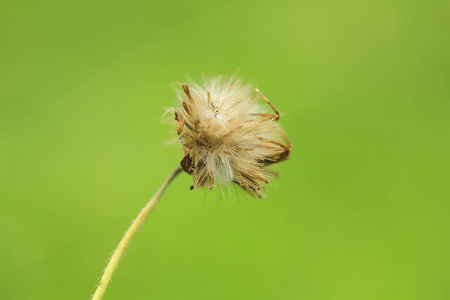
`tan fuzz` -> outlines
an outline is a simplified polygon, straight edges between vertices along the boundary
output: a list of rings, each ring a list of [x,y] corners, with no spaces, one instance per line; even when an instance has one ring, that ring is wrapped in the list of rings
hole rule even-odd
[[[233,181],[254,197],[263,197],[264,184],[269,183],[269,177],[276,175],[273,171],[266,169],[268,165],[288,159],[292,146],[277,122],[280,117],[280,113],[275,107],[257,88],[253,90],[251,84],[243,84],[239,79],[231,78],[216,77],[205,79],[200,86],[194,83],[182,84],[182,91],[177,91],[181,107],[169,109],[175,116],[177,134],[182,136],[178,140],[183,146],[185,153],[180,163],[183,170],[194,177],[191,189],[203,187],[207,182],[210,189],[214,188],[216,181],[227,186]],[[260,103],[255,97],[255,93],[271,107],[274,113],[270,113],[258,108]]]

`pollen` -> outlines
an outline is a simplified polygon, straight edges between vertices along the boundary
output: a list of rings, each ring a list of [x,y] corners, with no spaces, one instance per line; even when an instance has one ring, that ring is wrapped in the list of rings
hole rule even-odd
[[[253,88],[251,84],[245,84],[239,79],[219,76],[211,78],[205,78],[200,85],[192,82],[181,84],[182,89],[177,92],[180,106],[169,109],[175,116],[177,134],[181,136],[178,141],[183,145],[184,155],[180,164],[183,170],[194,178],[190,189],[200,188],[206,185],[210,189],[214,188],[215,184],[223,185],[229,188],[232,183],[236,184],[252,196],[260,198],[264,196],[265,185],[269,183],[269,178],[278,176],[276,172],[268,168],[269,165],[287,160],[293,147],[286,134],[279,126],[280,113],[275,107],[257,88]]]

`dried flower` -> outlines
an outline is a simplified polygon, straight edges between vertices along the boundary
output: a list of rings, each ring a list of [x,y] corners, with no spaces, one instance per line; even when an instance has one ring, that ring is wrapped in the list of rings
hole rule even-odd
[[[230,78],[219,77],[204,79],[201,86],[194,83],[181,84],[183,91],[178,91],[178,96],[182,107],[169,109],[175,114],[177,134],[182,134],[179,141],[183,146],[185,154],[180,164],[185,172],[193,175],[192,189],[201,187],[207,184],[211,190],[214,186],[216,181],[229,187],[232,182],[236,183],[252,196],[262,197],[265,188],[261,185],[269,183],[269,178],[277,175],[265,166],[288,159],[292,147],[286,135],[281,129],[277,122],[280,117],[279,112],[263,94],[255,87],[255,95],[251,84],[243,84],[240,79]],[[273,109],[274,113],[260,112],[256,98],[257,94]]]

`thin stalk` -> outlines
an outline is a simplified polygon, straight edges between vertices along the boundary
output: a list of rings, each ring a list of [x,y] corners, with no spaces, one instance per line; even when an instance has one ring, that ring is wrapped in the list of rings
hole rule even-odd
[[[181,172],[181,168],[178,167],[172,171],[172,172],[159,189],[146,205],[141,211],[133,222],[128,229],[117,247],[114,252],[106,268],[99,284],[96,290],[91,299],[94,300],[101,300],[103,297],[110,281],[127,247],[128,246],[138,230],[143,224],[151,211],[152,211],[159,199],[165,190],[174,178]]]

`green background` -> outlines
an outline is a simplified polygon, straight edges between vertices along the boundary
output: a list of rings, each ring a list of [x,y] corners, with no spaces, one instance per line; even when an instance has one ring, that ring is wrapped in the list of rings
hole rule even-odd
[[[165,107],[175,104],[175,94],[170,85],[189,76],[198,81],[203,73],[220,74],[233,73],[240,67],[239,75],[256,84],[283,114],[280,122],[294,144],[291,160],[276,167],[283,175],[268,185],[268,198],[258,201],[234,189],[231,196],[221,197],[219,191],[188,191],[192,179],[184,173],[173,183],[130,246],[113,279],[104,299],[428,299],[450,299],[450,138],[450,44],[449,40],[450,8],[449,1],[166,1],[3,1],[0,5],[0,138],[0,299],[90,299],[109,255],[134,217],[182,157],[181,145],[167,146],[173,128],[160,122]]]

